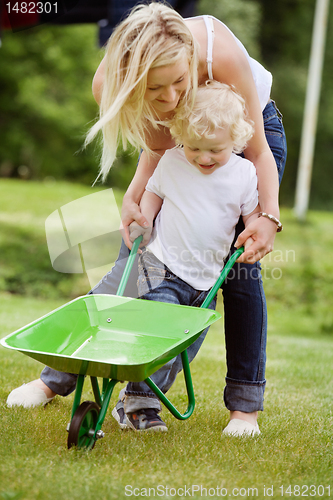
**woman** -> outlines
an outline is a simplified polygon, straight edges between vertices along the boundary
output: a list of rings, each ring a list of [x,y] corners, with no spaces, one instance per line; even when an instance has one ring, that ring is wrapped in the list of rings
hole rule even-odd
[[[89,143],[101,129],[103,133],[103,150],[100,175],[105,178],[115,158],[119,140],[125,148],[128,142],[143,150],[133,179],[124,197],[122,211],[123,236],[125,243],[130,246],[127,226],[134,220],[144,227],[147,223],[138,206],[146,184],[164,151],[174,145],[168,130],[163,124],[183,102],[183,98],[191,87],[195,88],[210,78],[233,86],[245,100],[248,117],[254,124],[255,132],[244,153],[245,157],[254,163],[257,173],[260,206],[263,214],[245,229],[239,221],[235,246],[241,246],[249,236],[255,241],[240,258],[234,270],[234,276],[223,285],[227,358],[227,373],[224,400],[230,412],[229,430],[242,434],[242,421],[256,427],[258,411],[263,410],[263,397],[265,384],[266,308],[258,260],[273,249],[275,235],[279,226],[278,188],[283,172],[286,156],[286,144],[282,123],[270,94],[272,77],[259,63],[250,58],[243,46],[223,23],[209,16],[196,17],[184,20],[175,11],[160,3],[138,6],[117,28],[109,41],[105,56],[96,73],[93,83],[93,93],[100,106],[100,119],[92,128],[87,139]],[[13,391],[6,402],[10,405],[21,404],[29,406],[52,399],[56,394],[67,395],[75,388],[75,377],[46,368],[38,381],[34,381]],[[115,293],[122,271],[124,259],[128,256],[128,248],[123,244],[115,267],[90,293]],[[120,423],[124,422],[123,404],[118,402],[116,416]],[[35,400],[28,392],[38,392]],[[131,294],[127,288],[125,295]]]

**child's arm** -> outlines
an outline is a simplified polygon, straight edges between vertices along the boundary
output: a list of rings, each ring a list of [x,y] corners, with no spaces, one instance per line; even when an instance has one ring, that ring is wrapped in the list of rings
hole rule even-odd
[[[260,213],[261,209],[259,203],[254,210],[251,213],[244,216],[242,216],[243,221],[245,226],[245,228],[254,220],[257,218],[258,218],[258,214]]]
[[[260,205],[258,204],[256,208],[249,214],[246,215],[242,217],[245,227],[245,228],[254,220],[258,217],[258,213],[260,213]],[[250,235],[244,243],[244,250],[246,251],[254,242],[254,240]],[[260,258],[259,253],[258,255],[258,259],[255,259],[254,262]],[[253,258],[255,254],[253,252]]]
[[[130,235],[130,245],[129,247],[131,250],[132,244],[137,237],[141,235],[144,236],[140,246],[145,246],[149,242],[151,235],[153,227],[153,222],[160,209],[164,200],[154,193],[145,190],[142,197],[140,204],[141,213],[144,215],[148,222],[149,226],[150,227],[144,228],[135,221],[131,223],[129,227]]]

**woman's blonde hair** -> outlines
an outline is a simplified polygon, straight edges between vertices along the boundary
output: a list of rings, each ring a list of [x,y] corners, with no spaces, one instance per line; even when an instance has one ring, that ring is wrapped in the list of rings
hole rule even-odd
[[[242,152],[253,135],[254,131],[253,123],[246,118],[246,114],[245,101],[233,88],[226,84],[211,80],[198,87],[193,105],[186,110],[186,106],[176,112],[174,116],[169,122],[170,132],[178,144],[181,144],[184,137],[199,139],[203,137],[210,139],[215,137],[214,132],[216,128],[228,128],[233,142],[233,150],[236,154]]]
[[[149,153],[153,153],[146,142],[152,127],[156,129],[159,122],[153,108],[144,98],[147,86],[148,71],[152,68],[176,64],[185,57],[189,63],[189,82],[185,97],[192,88],[194,97],[197,84],[197,70],[198,60],[196,42],[181,16],[173,9],[162,3],[154,2],[148,5],[140,5],[134,8],[126,19],[118,25],[107,43],[105,72],[100,109],[100,116],[97,122],[90,130],[86,139],[86,144],[91,142],[100,130],[103,134],[103,149],[99,177],[105,179],[116,157],[117,148],[120,143],[125,151],[129,143],[137,149],[142,148]],[[181,109],[183,99],[177,104]],[[187,106],[190,101],[186,98]]]

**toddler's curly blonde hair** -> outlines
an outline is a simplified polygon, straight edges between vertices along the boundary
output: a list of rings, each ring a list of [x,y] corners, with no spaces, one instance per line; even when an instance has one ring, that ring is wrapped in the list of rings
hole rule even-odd
[[[226,84],[209,79],[206,83],[198,87],[193,105],[177,110],[173,118],[168,123],[171,135],[173,136],[177,144],[182,144],[183,138],[199,139],[203,137],[210,139],[215,137],[214,132],[216,128],[228,128],[233,144],[233,152],[240,153],[246,148],[247,143],[254,134],[254,128],[252,123],[246,116],[245,101],[233,88]]]

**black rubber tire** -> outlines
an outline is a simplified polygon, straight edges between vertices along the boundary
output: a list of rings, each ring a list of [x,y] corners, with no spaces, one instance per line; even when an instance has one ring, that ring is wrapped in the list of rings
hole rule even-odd
[[[70,424],[67,443],[69,449],[74,446],[80,448],[93,449],[96,441],[93,436],[89,435],[89,431],[95,430],[100,409],[96,402],[86,401],[81,403],[75,412]]]

